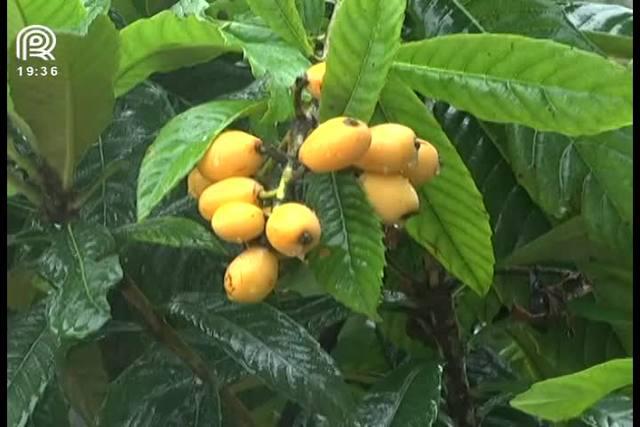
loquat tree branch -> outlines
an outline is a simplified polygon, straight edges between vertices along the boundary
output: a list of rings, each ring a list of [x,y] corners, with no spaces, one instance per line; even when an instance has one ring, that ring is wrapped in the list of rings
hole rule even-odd
[[[132,308],[141,316],[144,323],[156,340],[165,346],[183,361],[199,379],[215,387],[220,384],[214,373],[209,370],[207,365],[198,353],[193,350],[165,320],[158,315],[150,302],[130,277],[126,276],[120,287],[120,291],[128,304]],[[220,396],[225,405],[233,414],[233,419],[238,427],[256,427],[248,409],[244,405],[226,386],[219,386]]]

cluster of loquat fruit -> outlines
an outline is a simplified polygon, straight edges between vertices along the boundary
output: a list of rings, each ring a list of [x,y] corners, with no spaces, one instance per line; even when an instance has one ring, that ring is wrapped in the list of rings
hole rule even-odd
[[[227,130],[218,135],[188,177],[188,192],[198,200],[199,214],[207,220],[218,237],[228,242],[248,244],[247,248],[232,261],[225,272],[224,287],[229,299],[241,303],[261,302],[273,290],[278,278],[278,256],[302,258],[319,243],[321,232],[320,221],[310,208],[298,202],[276,202],[273,208],[262,207],[262,196],[266,193],[261,183],[252,178],[263,164],[263,140],[240,130]],[[385,224],[394,224],[419,209],[419,199],[415,188],[432,179],[439,171],[438,153],[430,143],[418,138],[413,130],[400,124],[387,123],[369,127],[363,122],[350,117],[334,117],[317,126],[304,140],[297,153],[298,161],[313,173],[326,173],[354,167],[362,171],[359,181],[370,203]],[[314,98],[320,98],[325,69],[324,62],[311,66],[306,75],[307,89]],[[255,243],[264,233],[271,248]]]

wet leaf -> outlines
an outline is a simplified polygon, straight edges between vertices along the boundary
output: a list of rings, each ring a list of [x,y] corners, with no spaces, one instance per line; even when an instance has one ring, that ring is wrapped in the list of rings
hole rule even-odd
[[[378,319],[377,309],[380,299],[385,250],[381,226],[378,219],[354,176],[346,172],[319,174],[310,177],[306,183],[306,202],[318,215],[322,228],[321,244],[309,256],[310,267],[316,279],[334,298],[354,311],[364,314],[373,319]]]
[[[100,226],[78,223],[67,225],[55,235],[53,245],[45,251],[39,261],[39,271],[55,289],[54,293],[48,304],[48,317],[52,331],[62,340],[82,339],[97,331],[110,319],[110,308],[106,295],[122,278],[123,273],[118,256],[115,252],[115,243],[110,233]]]
[[[168,306],[170,313],[187,321],[211,339],[216,341],[234,360],[250,372],[258,376],[268,385],[306,408],[319,412],[328,417],[340,419],[350,408],[352,399],[332,359],[303,327],[281,312],[266,304],[245,305],[228,302],[223,295],[205,295],[197,293],[189,293],[176,296]]]
[[[15,315],[8,321],[7,352],[7,425],[15,427],[25,426],[37,403],[42,398],[47,386],[54,376],[54,366],[58,343],[48,327],[45,304],[41,303],[29,311]]]

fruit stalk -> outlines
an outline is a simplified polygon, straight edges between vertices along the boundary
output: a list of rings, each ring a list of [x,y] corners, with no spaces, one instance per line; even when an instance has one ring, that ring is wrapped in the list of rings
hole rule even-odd
[[[176,331],[162,318],[156,313],[149,300],[130,277],[126,276],[119,289],[128,304],[140,314],[145,324],[154,337],[188,365],[194,374],[203,381],[216,386],[220,385],[214,373],[209,370],[207,365],[204,361],[189,345],[184,342]],[[240,427],[255,427],[255,424],[248,410],[240,400],[225,386],[221,386],[219,390],[221,398],[227,407],[233,411],[235,424]]]
[[[304,141],[308,133],[313,129],[315,121],[304,109],[302,101],[302,93],[306,84],[306,80],[303,76],[296,79],[293,92],[294,92],[295,117],[292,126],[283,139],[277,150],[279,156],[287,160],[279,181],[277,188],[259,193],[261,199],[275,199],[277,203],[283,202],[286,197],[287,189],[290,183],[299,176],[295,173],[296,161],[298,152]],[[288,155],[284,155],[280,150],[285,147]],[[258,174],[264,173],[262,169]],[[275,159],[276,156],[270,156]]]

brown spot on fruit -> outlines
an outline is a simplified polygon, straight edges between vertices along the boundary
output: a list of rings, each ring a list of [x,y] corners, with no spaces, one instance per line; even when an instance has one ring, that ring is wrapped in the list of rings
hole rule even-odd
[[[278,277],[278,261],[275,255],[269,250],[263,247],[256,246],[248,249],[237,256],[230,264],[225,272],[224,281],[224,287],[229,299],[239,303],[255,303],[261,301],[269,295],[275,287]]]
[[[327,120],[314,129],[301,146],[298,157],[301,163],[314,172],[318,173],[335,171],[347,168],[364,155],[371,142],[371,132],[365,123],[348,117],[338,117]]]
[[[268,220],[266,226],[266,235],[271,245],[279,252],[289,257],[297,257],[301,258],[320,242],[321,228],[319,220],[313,211],[303,204],[291,202],[276,206]]]

